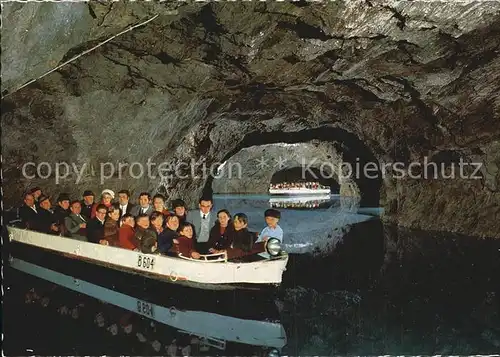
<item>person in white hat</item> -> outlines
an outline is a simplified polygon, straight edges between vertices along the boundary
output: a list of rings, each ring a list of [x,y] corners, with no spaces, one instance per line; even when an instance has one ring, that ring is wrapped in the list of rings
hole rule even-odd
[[[91,213],[91,218],[94,218],[96,214],[96,209],[99,204],[102,204],[109,208],[111,207],[113,202],[111,201],[114,199],[115,195],[114,191],[113,191],[109,189],[106,189],[102,191],[101,196],[101,201],[93,205]]]

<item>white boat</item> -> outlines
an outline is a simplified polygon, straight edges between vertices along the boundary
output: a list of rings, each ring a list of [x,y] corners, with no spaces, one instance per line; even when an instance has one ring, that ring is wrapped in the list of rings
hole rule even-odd
[[[71,259],[82,260],[113,269],[141,275],[146,277],[197,288],[219,290],[241,288],[243,283],[245,288],[259,289],[265,285],[279,285],[282,280],[282,275],[286,268],[288,260],[288,255],[280,249],[272,251],[274,257],[251,262],[234,262],[228,261],[225,255],[217,254],[202,256],[203,259],[196,260],[185,257],[175,257],[147,254],[125,249],[80,241],[68,238],[46,234],[14,227],[8,227],[10,241],[40,248],[59,254]],[[268,254],[272,245],[275,250],[279,245],[276,241],[267,245]]]
[[[329,194],[325,194],[327,195],[319,195],[297,196],[277,197],[273,197],[269,199],[269,203],[271,204],[284,203],[282,204],[291,203],[301,203],[305,204],[309,202],[316,202],[320,201],[322,202],[326,202],[330,201],[331,197]]]
[[[274,189],[272,188],[270,189],[269,190],[269,194],[272,195],[295,196],[293,195],[304,195],[308,196],[315,195],[330,195],[332,189],[328,188],[320,188],[316,189],[302,188],[279,189]]]
[[[173,327],[181,332],[197,335],[215,347],[224,346],[226,341],[279,349],[283,348],[286,344],[286,334],[282,324],[275,322],[243,319],[202,311],[179,310],[174,307],[166,307],[155,304],[78,279],[13,257],[9,263],[13,268],[64,287],[141,315],[158,322]]]

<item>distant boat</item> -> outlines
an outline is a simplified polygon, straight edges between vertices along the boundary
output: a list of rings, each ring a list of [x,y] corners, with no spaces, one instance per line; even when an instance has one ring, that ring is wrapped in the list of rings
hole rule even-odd
[[[312,201],[316,202],[319,201],[330,201],[331,198],[329,194],[323,195],[305,195],[286,197],[273,197],[269,199],[270,204],[279,203],[299,203],[297,204],[303,203],[305,204]]]
[[[99,265],[111,270],[140,275],[150,279],[202,289],[217,290],[224,290],[245,289],[258,290],[262,288],[278,286],[282,280],[282,275],[286,268],[288,257],[287,253],[281,250],[279,242],[268,243],[266,247],[269,258],[248,262],[231,262],[223,255],[217,256],[213,254],[205,256],[206,260],[201,259],[197,260],[185,257],[175,257],[152,254],[144,254],[140,252],[61,237],[9,226],[8,230],[10,243],[18,246],[18,251],[28,247],[43,252],[47,252],[64,257],[68,264],[77,260],[93,265]]]
[[[320,195],[330,195],[331,191],[330,187],[313,189],[304,187],[302,188],[291,188],[287,189],[281,188],[269,188],[269,194],[271,195],[292,196],[299,195],[308,196],[315,195],[313,196]]]

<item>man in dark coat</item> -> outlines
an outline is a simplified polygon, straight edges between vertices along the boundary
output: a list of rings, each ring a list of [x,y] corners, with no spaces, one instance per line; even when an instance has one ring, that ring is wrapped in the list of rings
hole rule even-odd
[[[39,230],[39,222],[40,216],[37,208],[36,208],[34,196],[30,193],[26,193],[24,196],[24,204],[19,209],[19,215],[22,222],[25,228],[32,230]]]
[[[94,203],[95,195],[91,190],[85,190],[82,195],[83,199],[81,202],[81,214],[87,221],[90,220],[91,216],[92,207]]]
[[[103,238],[104,234],[104,228],[105,218],[109,209],[103,204],[99,204],[96,209],[96,216],[88,221],[86,226],[87,240],[93,243],[100,243]]]
[[[59,235],[61,231],[57,223],[57,219],[54,213],[51,209],[50,197],[43,195],[39,197],[39,212],[40,220],[39,231],[45,233],[50,234]]]

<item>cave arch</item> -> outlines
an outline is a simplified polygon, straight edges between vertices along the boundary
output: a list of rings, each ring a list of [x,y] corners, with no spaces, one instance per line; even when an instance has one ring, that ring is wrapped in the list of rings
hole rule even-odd
[[[276,144],[280,143],[293,144],[315,141],[332,142],[335,148],[338,153],[342,154],[344,161],[349,164],[352,169],[353,174],[352,179],[359,189],[361,197],[360,205],[378,207],[380,204],[380,192],[382,185],[382,177],[378,160],[368,146],[354,134],[343,129],[335,127],[324,126],[311,129],[305,129],[293,132],[273,131],[266,132],[254,131],[246,134],[239,144],[232,150],[226,153],[222,158],[222,162],[226,162],[237,153],[245,148],[270,144]],[[214,178],[210,176],[206,179],[203,191],[203,195],[213,195],[212,185]],[[375,163],[377,174],[371,170],[367,176],[363,169],[369,163]]]

